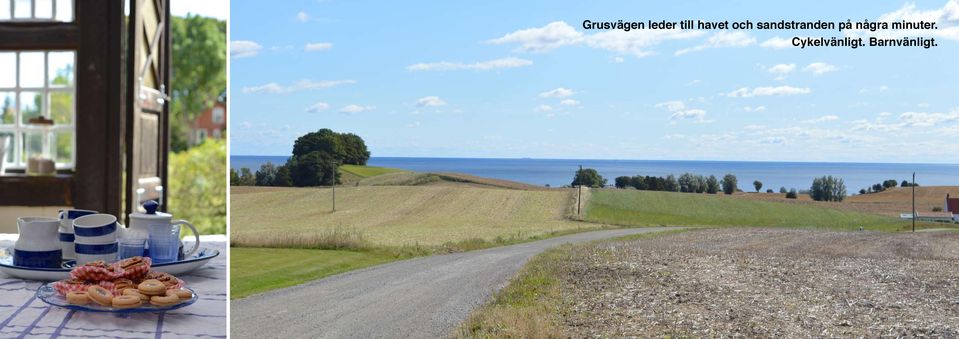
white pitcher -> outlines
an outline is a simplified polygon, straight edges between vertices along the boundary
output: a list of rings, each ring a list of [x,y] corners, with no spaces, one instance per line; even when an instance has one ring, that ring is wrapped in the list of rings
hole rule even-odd
[[[59,226],[59,220],[54,218],[34,217],[22,217],[17,219],[19,235],[14,247],[14,265],[26,267],[49,268],[57,268],[61,267],[62,255],[58,234]]]
[[[199,250],[200,243],[199,234],[194,226],[186,220],[172,220],[172,214],[156,211],[159,205],[156,201],[146,201],[143,206],[147,213],[129,213],[129,229],[141,230],[145,234],[149,234],[149,225],[156,224],[186,225],[191,229],[195,237],[195,242],[192,248],[188,251],[181,251],[181,258],[188,258]],[[186,248],[184,247],[181,242],[181,248]]]

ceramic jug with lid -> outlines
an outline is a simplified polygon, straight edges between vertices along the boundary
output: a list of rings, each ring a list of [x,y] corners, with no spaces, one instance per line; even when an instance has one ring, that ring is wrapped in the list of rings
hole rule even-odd
[[[150,225],[158,224],[179,225],[186,225],[191,229],[195,237],[195,242],[192,248],[188,251],[182,252],[180,258],[188,258],[196,252],[199,248],[200,243],[199,234],[194,226],[186,220],[172,220],[172,214],[157,211],[159,204],[155,201],[151,201],[144,202],[143,206],[146,212],[142,213],[137,212],[129,214],[129,229],[138,230],[144,233],[148,234]],[[184,248],[181,242],[181,249]]]

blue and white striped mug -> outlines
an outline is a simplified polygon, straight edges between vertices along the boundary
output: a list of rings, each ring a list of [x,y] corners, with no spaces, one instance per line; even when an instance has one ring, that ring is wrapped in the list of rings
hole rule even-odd
[[[59,239],[62,251],[62,255],[63,259],[75,259],[74,240],[75,238],[73,226],[73,222],[76,218],[97,213],[97,211],[77,209],[68,209],[64,210],[60,210],[58,216],[60,221],[59,232]]]
[[[82,265],[93,261],[100,260],[111,262],[117,260],[117,232],[119,228],[116,217],[108,214],[90,214],[92,215],[81,216],[73,221],[73,225],[75,237],[74,242],[74,248],[78,265]]]

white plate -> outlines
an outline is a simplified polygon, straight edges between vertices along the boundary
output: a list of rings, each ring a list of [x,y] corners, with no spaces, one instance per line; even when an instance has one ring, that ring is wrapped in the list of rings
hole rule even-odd
[[[71,270],[75,264],[74,260],[65,261],[62,268],[40,268],[22,267],[13,265],[13,254],[12,248],[0,248],[0,271],[17,278],[41,281],[53,281],[69,279]],[[218,250],[209,248],[201,247],[194,255],[187,259],[171,263],[155,264],[151,266],[151,270],[163,272],[178,276],[189,272],[202,266],[220,254]]]

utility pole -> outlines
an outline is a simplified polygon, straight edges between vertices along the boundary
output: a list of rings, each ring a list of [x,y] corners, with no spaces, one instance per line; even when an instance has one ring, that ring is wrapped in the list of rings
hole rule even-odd
[[[332,166],[331,177],[332,198],[332,211],[330,212],[335,212],[335,197],[336,199],[335,192],[335,177],[337,169],[337,165],[336,167],[334,163],[334,166]]]
[[[913,172],[912,183],[912,210],[913,214],[912,223],[912,232],[915,232],[915,227],[917,215],[916,211],[915,200],[915,189],[916,185],[915,180],[915,172]]]
[[[582,185],[581,179],[582,171],[582,165],[579,165],[579,170],[576,175],[576,177],[580,179],[579,182],[578,188],[577,209],[577,215],[581,215],[581,207]]]

